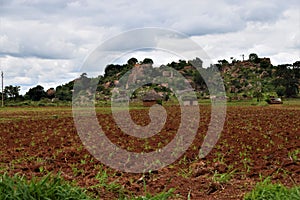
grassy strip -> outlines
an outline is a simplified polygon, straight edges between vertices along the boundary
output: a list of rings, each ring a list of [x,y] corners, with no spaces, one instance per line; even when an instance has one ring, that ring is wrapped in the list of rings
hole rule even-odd
[[[0,175],[0,200],[59,200],[94,200],[96,199],[87,195],[85,190],[81,188],[71,185],[62,179],[59,175],[55,176],[51,176],[51,174],[41,178],[35,178],[28,180],[23,176],[15,175],[11,177],[6,174]],[[118,199],[125,200],[166,200],[173,195],[174,188],[168,191],[153,195],[148,192],[145,196],[137,197],[126,197],[122,195]],[[106,190],[114,192],[120,192],[120,186],[113,184],[105,184],[101,182],[100,186],[105,188]],[[98,187],[99,185],[95,186]]]
[[[10,177],[6,174],[0,176],[0,200],[37,200],[35,199],[44,200],[49,200],[53,199],[60,200],[66,200],[64,199],[73,200],[80,199],[85,200],[89,200],[93,199],[87,195],[83,189],[72,186],[64,181],[60,176],[52,177],[51,178],[50,174],[40,179],[34,178],[31,180],[27,180],[24,176],[20,176],[16,175],[12,177]]]
[[[268,178],[263,181],[258,183],[257,183],[256,187],[249,193],[245,195],[244,200],[300,200],[300,186],[296,186],[292,188],[288,188],[280,184],[272,184],[269,178]]]
[[[118,199],[121,200],[168,200],[171,196],[172,198],[174,190],[173,188],[154,195],[148,192],[147,191],[147,187],[145,181],[144,184],[144,191],[145,195],[143,196],[135,197],[129,196],[125,196],[125,193],[127,193],[122,185],[118,184],[117,181],[109,182],[108,179],[108,175],[106,171],[107,170],[100,170],[100,171],[96,176],[95,178],[99,181],[99,183],[95,185],[90,187],[91,188],[104,188],[106,192],[107,191],[109,191],[118,194]]]

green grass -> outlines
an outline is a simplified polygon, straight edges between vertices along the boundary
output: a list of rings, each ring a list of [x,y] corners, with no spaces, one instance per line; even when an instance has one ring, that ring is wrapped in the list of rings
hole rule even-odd
[[[269,178],[268,178],[263,181],[258,183],[257,183],[256,187],[249,193],[245,195],[244,200],[300,200],[300,186],[295,186],[291,188],[287,188],[281,184],[272,184]]]
[[[257,102],[256,98],[251,99],[253,100],[237,100],[229,101],[229,99],[226,103],[227,106],[267,106],[269,105],[264,99],[259,102]],[[299,106],[300,104],[300,99],[298,98],[282,98],[283,102],[282,106]],[[201,99],[198,101],[200,105],[209,105],[211,104],[211,100],[209,99]]]
[[[226,183],[230,181],[234,176],[235,170],[232,171],[227,173],[220,174],[216,172],[215,172],[213,176],[213,181],[215,182],[222,183],[220,184],[225,183]]]
[[[50,200],[54,199],[59,200],[66,200],[64,199],[73,200],[81,199],[84,200],[91,200],[92,198],[87,195],[83,189],[73,186],[67,183],[59,176],[51,177],[50,174],[40,179],[34,178],[31,180],[27,180],[24,176],[20,176],[16,175],[11,177],[6,174],[0,176],[0,200]]]
[[[299,106],[300,104],[300,98],[289,99],[283,98],[282,101],[283,99],[283,104],[281,105],[286,106]]]
[[[88,195],[85,189],[80,188],[70,184],[62,179],[59,175],[53,176],[50,174],[41,178],[34,177],[30,181],[24,177],[17,174],[11,177],[6,174],[2,174],[0,177],[0,200],[66,200],[94,200],[99,199]],[[133,196],[129,196],[127,197],[122,194],[120,196],[120,192],[123,188],[119,185],[115,183],[107,183],[107,175],[105,172],[101,177],[97,177],[100,185],[96,185],[95,188],[100,186],[111,192],[117,192],[119,195],[119,200],[166,200],[173,196],[173,189],[156,194],[151,194],[147,192],[144,196],[135,197]]]
[[[109,176],[106,170],[104,170],[100,169],[100,171],[96,176],[95,178],[97,179],[99,183],[90,187],[91,188],[103,188],[107,191],[114,192],[114,193],[118,193],[119,196],[122,197],[124,196],[124,193],[125,189],[121,185],[117,183],[117,180],[113,181],[114,182],[109,182],[108,179]]]

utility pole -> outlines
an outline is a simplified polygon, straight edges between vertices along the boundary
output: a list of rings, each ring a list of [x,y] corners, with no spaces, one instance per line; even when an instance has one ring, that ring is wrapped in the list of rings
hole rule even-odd
[[[3,84],[4,86],[3,81],[3,71],[1,71],[2,87],[2,107],[4,107],[4,97]]]

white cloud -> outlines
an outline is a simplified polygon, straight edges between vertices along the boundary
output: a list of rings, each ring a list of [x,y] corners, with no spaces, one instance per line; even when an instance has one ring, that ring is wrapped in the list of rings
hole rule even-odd
[[[72,61],[68,60],[60,60],[56,59],[54,62],[52,59],[26,58],[23,58],[7,56],[5,59],[2,59],[1,66],[3,67],[0,69],[4,71],[4,75],[5,85],[21,85],[21,93],[23,94],[31,87],[38,85],[42,85],[47,89],[50,87],[55,87],[63,83],[66,83],[78,77],[79,75],[78,69],[74,66]]]
[[[233,56],[240,60],[240,54],[247,54],[254,52],[261,56],[271,57],[274,64],[299,61],[300,38],[300,8],[297,0],[290,0],[284,1],[276,0],[271,2],[259,1],[218,0],[208,1],[163,1],[159,0],[130,2],[127,0],[105,1],[85,0],[71,0],[63,1],[55,0],[47,2],[40,0],[14,0],[10,1],[1,1],[0,12],[0,69],[6,73],[6,84],[21,85],[23,89],[43,83],[47,87],[52,87],[69,81],[78,73],[85,59],[95,48],[108,39],[130,29],[148,27],[157,27],[173,29],[185,33],[200,45],[209,55],[215,61]],[[168,39],[157,41],[145,33],[130,40],[124,33],[124,37],[109,47],[115,50],[131,50],[148,41],[148,46],[154,46],[163,43],[171,48],[174,41]],[[159,63],[168,60],[167,56],[173,57],[169,54],[165,54],[158,50],[134,52],[139,59],[150,54]],[[194,52],[183,43],[176,39],[176,45],[181,47],[184,52],[190,51],[189,55],[193,56]],[[107,60],[113,60],[118,54],[111,53]],[[129,52],[128,56],[135,56]],[[105,65],[104,62],[101,71]]]
[[[241,54],[243,54],[247,57],[250,53],[256,53],[262,57],[271,57],[274,65],[288,62],[291,63],[296,61],[299,57],[300,50],[298,45],[299,43],[299,34],[300,30],[298,26],[295,26],[299,21],[298,9],[290,9],[281,14],[283,16],[274,23],[252,22],[254,21],[248,22],[245,29],[237,32],[223,34],[198,36],[192,38],[201,46],[203,46],[204,50],[216,61],[219,59],[234,57],[241,60],[242,59]],[[279,56],[284,55],[286,56]]]

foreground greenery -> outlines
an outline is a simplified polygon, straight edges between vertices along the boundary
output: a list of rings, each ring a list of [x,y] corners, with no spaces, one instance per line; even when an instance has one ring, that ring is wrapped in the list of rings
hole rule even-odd
[[[300,186],[296,186],[291,188],[286,187],[281,184],[272,184],[269,178],[268,178],[263,181],[258,183],[257,184],[254,190],[249,193],[245,195],[245,200],[299,200],[300,198]]]
[[[62,199],[75,200],[79,199],[82,200],[93,200],[97,198],[87,194],[86,190],[70,184],[63,180],[59,175],[55,176],[48,175],[41,178],[32,178],[30,181],[23,176],[15,175],[11,177],[6,174],[0,175],[0,200],[34,200],[38,199],[45,200],[50,200],[54,199],[58,200]],[[256,187],[249,193],[245,194],[244,200],[300,200],[300,186],[295,186],[291,188],[287,188],[281,184],[272,184],[269,177],[263,181],[256,184]],[[166,200],[173,196],[174,189],[170,189],[169,191],[163,192],[155,195],[145,192],[145,196],[135,197],[126,197],[122,195],[121,199],[126,200]],[[101,181],[98,183],[106,189],[107,189],[110,184],[102,184],[107,181]]]
[[[25,176],[15,175],[11,177],[6,174],[2,174],[4,175],[0,175],[0,200],[54,200],[93,200],[98,198],[88,195],[86,190],[70,184],[65,181],[59,176],[51,176],[51,174],[41,178],[35,178],[35,177],[30,180],[28,180]],[[155,195],[148,193],[144,196],[136,197],[123,197],[120,199],[127,200],[166,200],[173,195],[173,189],[168,190],[170,191],[160,193]],[[116,185],[109,184],[100,182],[101,186],[110,191],[114,190]],[[117,189],[121,189],[118,186]]]
[[[0,200],[34,200],[39,199],[48,200],[52,199],[61,200],[69,199],[70,200],[77,199],[88,200],[92,198],[87,195],[83,189],[73,186],[63,181],[63,180],[60,176],[52,177],[50,175],[46,176],[39,180],[35,178],[31,180],[27,180],[24,176],[20,176],[16,175],[12,177],[10,177],[6,174],[0,176]]]

